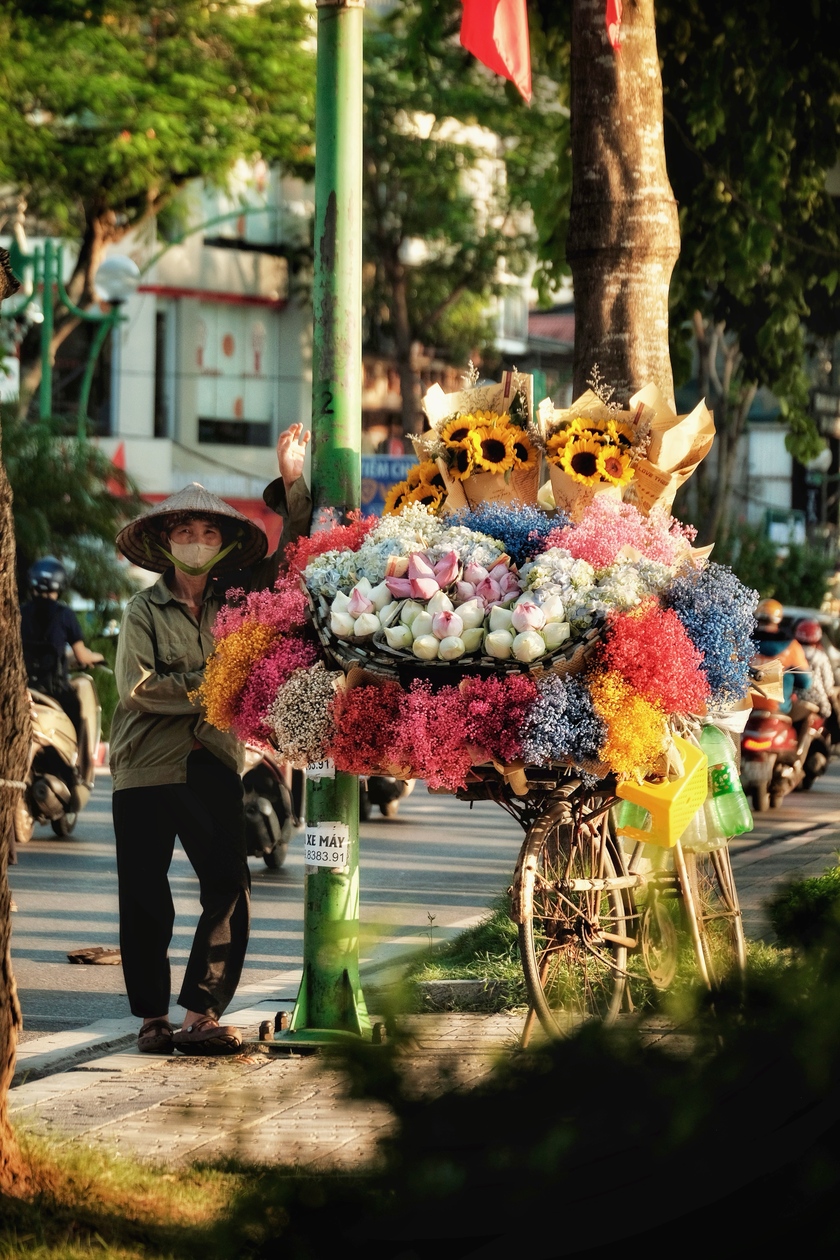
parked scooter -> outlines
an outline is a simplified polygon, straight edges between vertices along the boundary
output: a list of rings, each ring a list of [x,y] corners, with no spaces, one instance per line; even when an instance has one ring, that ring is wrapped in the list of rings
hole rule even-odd
[[[800,787],[808,791],[816,778],[827,769],[830,751],[825,732],[825,722],[815,705],[797,698],[793,688],[796,674],[786,674],[784,678],[785,690],[785,705],[789,702],[790,713],[785,713],[772,701],[756,701],[741,738],[741,778],[745,791],[752,796],[756,813],[778,807],[786,795]]]
[[[95,760],[101,732],[101,711],[93,679],[81,671],[71,677],[70,684],[78,699],[81,717],[79,736],[72,721],[56,699],[30,688],[32,731],[32,740],[26,790],[16,811],[15,836],[18,844],[31,840],[34,824],[49,824],[56,836],[67,837],[72,833],[79,813],[88,802],[95,781]]]
[[[410,795],[414,789],[415,780],[399,780],[391,776],[368,776],[367,779],[360,780],[360,797],[359,812],[361,821],[368,821],[374,806],[378,807],[383,817],[392,819],[398,815],[399,801]]]
[[[246,745],[246,763],[243,777],[247,851],[250,856],[261,856],[269,870],[280,870],[284,864],[290,842],[296,828],[300,826],[303,818],[305,783],[303,772],[295,770],[275,758],[265,749]]]

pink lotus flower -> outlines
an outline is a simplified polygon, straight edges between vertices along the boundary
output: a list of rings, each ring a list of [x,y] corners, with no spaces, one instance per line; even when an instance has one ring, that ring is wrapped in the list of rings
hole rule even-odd
[[[405,576],[408,570],[408,557],[402,556],[389,556],[386,565],[386,577],[390,577],[401,578]]]
[[[531,630],[540,630],[545,623],[545,616],[541,609],[535,604],[531,602],[524,602],[515,606],[512,612],[512,624],[516,631],[520,633]]]
[[[432,625],[432,632],[439,640],[452,636],[460,636],[464,627],[463,619],[455,612],[441,612],[435,615]]]
[[[464,603],[471,599],[475,596],[475,586],[469,582],[463,581],[456,582],[455,593],[455,599],[456,603]]]
[[[435,575],[433,567],[426,557],[420,553],[414,553],[409,557],[408,576],[411,583],[411,593],[414,598],[429,600],[440,588],[440,584]]]
[[[479,564],[473,563],[467,566],[464,572],[463,577],[465,581],[475,586],[488,577],[488,570]]]
[[[454,581],[458,574],[460,566],[458,554],[454,551],[450,551],[441,558],[434,567],[434,574],[441,588],[445,587]]]
[[[352,591],[345,611],[354,618],[356,618],[365,613],[371,612],[374,606],[372,601],[363,594],[357,587]]]
[[[420,578],[412,579],[410,583],[413,598],[428,600],[440,589],[439,585],[434,577],[430,578]]]
[[[422,578],[435,577],[434,569],[427,557],[420,553],[413,553],[409,556],[408,567],[408,575],[410,579],[414,580]]]
[[[499,582],[510,572],[509,565],[509,561],[507,557],[503,557],[501,560],[497,561],[495,565],[490,569],[489,575],[492,580]]]
[[[501,592],[504,597],[513,594],[518,594],[520,590],[520,583],[518,578],[514,573],[507,571],[504,575],[499,583]]]
[[[498,582],[488,576],[476,586],[475,593],[477,597],[481,598],[488,604],[499,601],[501,597],[501,589]]]
[[[385,577],[385,583],[388,589],[396,599],[411,598],[413,594],[412,582],[408,578],[402,577]]]

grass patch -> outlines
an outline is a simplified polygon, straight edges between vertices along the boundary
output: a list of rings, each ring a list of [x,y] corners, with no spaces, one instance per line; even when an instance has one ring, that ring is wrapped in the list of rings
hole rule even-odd
[[[819,876],[801,880],[793,880],[768,903],[768,913],[771,924],[782,946],[805,950],[820,946],[830,934],[835,933],[840,922],[840,866],[835,866]]]
[[[414,1009],[426,1009],[418,1003],[416,986],[418,982],[455,980],[486,980],[499,983],[493,998],[483,1009],[503,1010],[527,1005],[527,1000],[519,955],[516,924],[509,917],[509,898],[503,894],[492,903],[489,913],[477,924],[464,930],[446,944],[432,948],[410,966],[405,978]]]

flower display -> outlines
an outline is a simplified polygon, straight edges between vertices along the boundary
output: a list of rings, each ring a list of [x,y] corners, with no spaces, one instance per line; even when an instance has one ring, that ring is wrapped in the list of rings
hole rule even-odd
[[[343,683],[343,675],[326,669],[322,661],[318,661],[310,668],[300,668],[293,671],[277,690],[272,702],[265,714],[264,723],[270,730],[274,745],[281,757],[297,767],[323,759],[333,733],[333,703],[338,685]]]
[[[236,706],[240,696],[250,679],[255,665],[264,655],[277,637],[277,631],[271,626],[256,621],[244,624],[221,640],[206,664],[204,680],[195,694],[203,703],[207,721],[221,730],[229,730],[235,724]]]
[[[608,617],[605,641],[599,652],[599,662],[606,670],[617,672],[637,692],[669,713],[682,712],[701,713],[709,694],[709,681],[702,668],[703,656],[690,639],[676,613],[671,609],[663,609],[654,599],[649,599],[627,613],[612,614]]]
[[[683,525],[665,512],[656,510],[646,517],[632,504],[619,502],[600,496],[594,499],[581,522],[571,528],[566,521],[547,536],[547,547],[566,548],[573,557],[584,560],[596,569],[607,568],[614,564],[623,548],[632,548],[648,559],[667,565],[679,564],[689,557],[691,544],[696,536],[695,527]]]
[[[663,603],[676,613],[696,648],[702,653],[704,670],[708,678],[713,706],[722,709],[747,695],[749,681],[749,662],[756,649],[753,639],[758,593],[744,586],[729,568],[710,561],[703,569],[681,571],[664,592]]]
[[[584,764],[596,762],[607,737],[607,727],[602,717],[595,709],[591,695],[585,683],[577,678],[564,679],[555,675],[547,675],[538,681],[536,699],[526,715],[520,731],[521,753],[524,760],[539,767],[569,760]]]
[[[527,713],[531,710],[537,697],[537,687],[528,677],[513,675],[502,678],[473,678],[464,680],[461,690],[465,704],[464,732],[468,742],[503,763],[510,763],[522,755],[522,727]]]
[[[253,664],[246,682],[232,707],[231,728],[242,742],[266,741],[271,737],[271,727],[267,715],[280,689],[295,671],[304,670],[315,663],[318,653],[315,643],[296,636],[287,636],[274,640],[266,651]]]
[[[403,695],[399,708],[398,728],[393,749],[393,758],[396,764],[403,766],[410,777],[424,778],[432,788],[456,789],[464,786],[473,761],[473,755],[465,737],[465,704],[463,696],[457,687],[444,687],[434,693],[428,683],[416,680]]]
[[[561,527],[568,523],[567,518],[561,513],[553,519],[530,505],[492,502],[485,502],[472,509],[463,510],[455,517],[463,527],[480,532],[502,542],[506,553],[510,555],[515,564],[520,565],[543,549],[545,540],[559,533]]]
[[[634,475],[633,463],[644,451],[643,435],[635,431],[631,425],[624,421],[577,416],[564,421],[560,427],[549,431],[546,436],[546,456],[549,463],[559,468],[578,485],[589,487],[612,485],[621,489],[630,483]]]
[[[379,686],[362,686],[336,693],[328,710],[332,729],[325,755],[333,760],[337,769],[353,774],[369,774],[397,764],[393,752],[399,733],[400,704],[404,693],[397,682],[387,682]]]

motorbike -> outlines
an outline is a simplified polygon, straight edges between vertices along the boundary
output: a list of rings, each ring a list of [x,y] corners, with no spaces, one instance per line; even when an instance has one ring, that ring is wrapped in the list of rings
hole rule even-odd
[[[302,771],[293,770],[262,747],[246,745],[243,776],[246,843],[248,856],[261,856],[269,869],[278,870],[283,867],[294,831],[301,825],[304,813],[305,778]]]
[[[397,816],[400,800],[411,794],[415,785],[415,780],[400,780],[390,776],[370,776],[360,781],[360,791],[359,812],[361,821],[366,821],[370,818],[372,807],[377,806],[384,818],[393,818]]]
[[[741,779],[745,792],[752,796],[756,813],[778,807],[786,795],[799,788],[809,790],[818,776],[827,768],[831,753],[825,722],[816,705],[797,697],[794,688],[795,675],[787,673],[784,677],[785,691],[785,706],[789,706],[789,712],[784,712],[775,702],[756,698],[741,738]]]
[[[35,824],[49,824],[55,835],[64,838],[73,832],[79,814],[88,802],[95,780],[96,757],[101,731],[101,710],[93,679],[85,672],[71,675],[70,684],[78,699],[80,711],[80,729],[78,733],[74,724],[57,699],[30,687],[32,738],[25,790],[16,810],[15,837],[19,844],[31,840]]]

